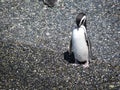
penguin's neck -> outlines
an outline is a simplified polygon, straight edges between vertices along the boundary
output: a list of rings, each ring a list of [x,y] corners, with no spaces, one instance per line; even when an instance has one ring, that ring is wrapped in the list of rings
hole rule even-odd
[[[79,30],[83,29],[86,34],[86,27],[83,25],[82,25],[77,29]]]

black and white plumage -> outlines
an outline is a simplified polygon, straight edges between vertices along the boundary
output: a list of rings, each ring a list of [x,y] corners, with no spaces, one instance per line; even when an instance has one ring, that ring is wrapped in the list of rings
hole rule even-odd
[[[86,32],[86,15],[83,13],[79,13],[77,17],[76,18],[76,22],[77,28],[73,30],[72,34],[72,38],[70,42],[70,52],[72,52],[73,51],[75,59],[75,63],[80,62],[85,62],[83,65],[84,68],[89,67],[89,62],[91,55],[92,51],[91,53],[91,44]]]
[[[59,0],[43,0],[44,4],[45,4],[49,7],[53,7]]]

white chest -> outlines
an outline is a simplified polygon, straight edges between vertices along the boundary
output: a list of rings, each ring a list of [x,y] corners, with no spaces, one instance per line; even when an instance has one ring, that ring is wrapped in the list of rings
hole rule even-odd
[[[76,58],[79,59],[79,58],[83,59],[87,59],[88,57],[88,49],[85,37],[85,32],[86,34],[85,28],[79,28],[79,30],[75,29],[74,31],[73,29],[72,38],[72,48]]]
[[[85,34],[85,32],[84,28],[80,28],[79,30],[75,29],[74,31],[73,29],[72,38],[73,46],[76,46],[77,48],[81,47],[85,47],[86,45]]]

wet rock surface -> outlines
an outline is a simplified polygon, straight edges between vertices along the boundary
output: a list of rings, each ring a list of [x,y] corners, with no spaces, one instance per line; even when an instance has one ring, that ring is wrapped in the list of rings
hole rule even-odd
[[[0,89],[7,90],[7,89],[24,90],[56,90],[60,89],[65,90],[63,89],[74,90],[107,90],[109,89],[114,90],[119,90],[120,88],[120,28],[120,1],[116,0],[111,1],[111,0],[96,1],[92,0],[61,0],[58,5],[52,8],[46,7],[41,0],[10,0],[12,1],[6,0],[1,0],[0,3]],[[76,27],[75,22],[75,16],[80,12],[85,12],[87,15],[87,32],[90,39],[92,43],[92,50],[95,57],[98,57],[94,60],[90,60],[90,67],[84,70],[81,65],[75,66],[64,59],[64,54],[68,49],[69,43],[71,36],[72,29]]]

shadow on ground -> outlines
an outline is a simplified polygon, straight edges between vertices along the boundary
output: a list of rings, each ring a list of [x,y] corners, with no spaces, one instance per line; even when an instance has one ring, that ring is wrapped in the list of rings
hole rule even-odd
[[[75,63],[75,61],[74,54],[72,52],[71,54],[67,51],[65,52],[64,53],[64,60],[68,61],[70,63]]]

